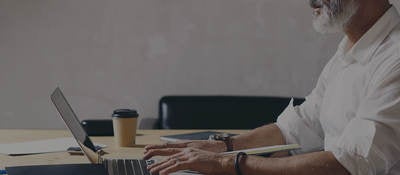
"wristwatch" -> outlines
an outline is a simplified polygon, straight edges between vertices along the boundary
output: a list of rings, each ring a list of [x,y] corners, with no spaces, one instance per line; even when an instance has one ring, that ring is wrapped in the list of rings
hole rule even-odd
[[[209,136],[209,140],[222,141],[225,143],[227,150],[225,151],[233,151],[233,142],[232,142],[233,140],[231,136],[229,134],[225,133],[217,133],[219,134],[214,134]]]

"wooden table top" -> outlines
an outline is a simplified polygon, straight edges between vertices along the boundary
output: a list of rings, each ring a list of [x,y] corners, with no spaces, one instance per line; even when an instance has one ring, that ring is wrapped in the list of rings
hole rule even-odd
[[[57,152],[55,153],[49,153],[32,155],[18,156],[9,156],[0,154],[0,169],[3,169],[8,166],[36,165],[55,164],[85,163],[89,163],[88,159],[82,155],[71,155],[66,152]],[[51,139],[63,137],[73,137],[68,130],[32,130],[10,129],[0,129],[0,143],[12,143],[47,139]],[[94,142],[107,145],[107,148],[103,149],[109,154],[103,156],[107,158],[123,158],[138,159],[142,158],[144,149],[142,148],[120,148],[115,146],[113,137],[90,137]],[[160,136],[166,135],[188,133],[192,132],[205,131],[203,130],[139,130],[136,139],[136,143],[142,145],[162,143]],[[246,132],[246,130],[215,130],[218,131],[239,134]]]

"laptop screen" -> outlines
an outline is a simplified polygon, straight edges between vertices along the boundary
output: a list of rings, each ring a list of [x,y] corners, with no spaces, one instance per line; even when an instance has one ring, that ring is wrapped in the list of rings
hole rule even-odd
[[[56,88],[52,94],[51,93],[51,98],[52,102],[53,102],[65,123],[80,146],[82,147],[83,146],[87,148],[83,148],[81,149],[85,151],[89,151],[88,148],[91,151],[96,152],[95,146],[94,145],[81,125],[76,115],[72,109],[70,105],[63,94],[60,88]]]

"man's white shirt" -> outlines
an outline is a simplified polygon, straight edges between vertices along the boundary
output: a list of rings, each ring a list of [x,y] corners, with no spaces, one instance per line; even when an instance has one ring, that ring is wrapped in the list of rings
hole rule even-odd
[[[292,155],[318,151],[331,151],[339,162],[353,175],[389,175],[400,174],[400,50],[400,16],[394,7],[391,7],[363,37],[350,49],[348,38],[344,38],[340,44],[336,53],[324,68],[314,89],[302,105],[293,107],[292,102],[279,117],[277,123],[288,144],[297,143],[301,145],[301,149],[292,151]]]

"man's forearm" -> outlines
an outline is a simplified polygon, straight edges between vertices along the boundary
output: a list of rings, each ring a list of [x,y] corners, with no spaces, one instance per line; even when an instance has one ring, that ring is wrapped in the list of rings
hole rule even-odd
[[[240,135],[233,138],[233,147],[235,150],[251,148],[266,146],[275,145],[285,144],[285,141],[283,136],[280,130],[276,124],[270,124],[255,129],[247,133],[243,134]]]
[[[339,163],[331,152],[318,152],[295,156],[280,158],[266,158],[254,156],[250,156],[245,159],[241,162],[240,167],[242,174],[261,175],[267,174],[270,175],[331,175],[350,175],[350,173]],[[233,162],[234,162],[233,157],[228,157],[223,161],[227,174],[235,174]]]

